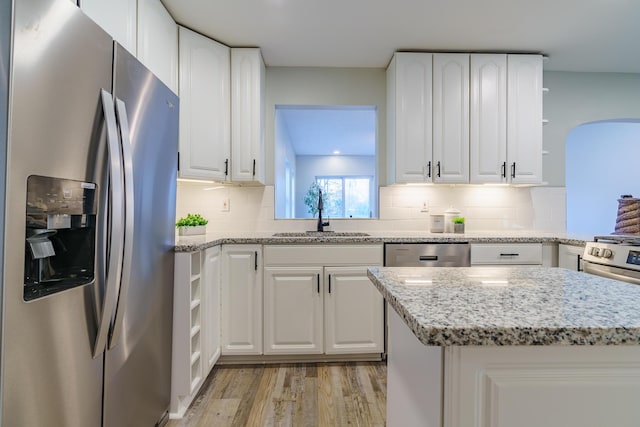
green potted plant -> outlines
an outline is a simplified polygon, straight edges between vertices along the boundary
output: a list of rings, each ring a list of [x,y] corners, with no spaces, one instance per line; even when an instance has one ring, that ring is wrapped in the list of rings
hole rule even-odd
[[[188,213],[186,217],[182,217],[176,222],[176,226],[178,230],[180,236],[197,235],[201,235],[206,233],[206,224],[209,222],[199,214],[194,214]]]
[[[308,212],[314,217],[317,215],[318,211],[317,207],[319,198],[319,192],[321,189],[320,185],[316,182],[313,182],[310,186],[307,192],[304,197],[304,202],[308,209]],[[322,196],[323,200],[323,203],[327,204],[327,196],[324,192]]]
[[[464,233],[465,225],[464,227],[465,222],[465,218],[463,217],[458,216],[453,218],[454,229],[454,233],[464,234],[462,233]]]

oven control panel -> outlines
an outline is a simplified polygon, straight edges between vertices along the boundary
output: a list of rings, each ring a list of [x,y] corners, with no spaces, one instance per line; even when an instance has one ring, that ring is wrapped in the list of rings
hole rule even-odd
[[[583,259],[592,263],[624,268],[636,270],[640,270],[640,247],[631,245],[600,242],[587,242],[583,256]]]

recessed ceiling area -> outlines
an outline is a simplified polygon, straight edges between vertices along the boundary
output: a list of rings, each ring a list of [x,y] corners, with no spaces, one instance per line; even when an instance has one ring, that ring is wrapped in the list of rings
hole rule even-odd
[[[351,156],[374,156],[376,139],[376,109],[372,106],[276,106],[277,121],[287,134],[295,153],[299,156],[328,156],[337,154]]]
[[[640,55],[637,47],[640,36],[640,1],[634,0],[351,0],[247,0],[225,1],[185,0],[161,0],[177,22],[231,47],[260,47],[267,66],[350,67],[386,68],[394,51],[405,50],[440,51],[541,53],[549,57],[544,66],[545,70],[568,71],[640,73]]]

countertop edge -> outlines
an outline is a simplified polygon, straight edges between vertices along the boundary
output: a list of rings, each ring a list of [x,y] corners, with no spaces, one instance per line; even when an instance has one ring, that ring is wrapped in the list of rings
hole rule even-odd
[[[521,346],[554,345],[564,346],[575,345],[640,345],[640,328],[613,327],[601,328],[564,327],[553,328],[545,327],[533,328],[525,327],[503,328],[494,327],[484,328],[449,328],[427,327],[421,324],[393,295],[376,276],[377,267],[368,267],[367,276],[381,293],[386,301],[398,314],[421,343],[427,346]]]
[[[236,237],[194,236],[178,239],[174,247],[174,252],[191,252],[206,249],[214,246],[228,244],[252,244],[273,245],[296,244],[324,244],[328,243],[345,244],[373,244],[396,243],[452,243],[459,242],[482,243],[552,243],[565,244],[573,246],[584,246],[587,240],[573,238],[550,236],[492,236],[454,235],[450,234],[439,236],[420,236],[410,237],[404,236],[400,237],[394,236],[364,236],[288,237],[259,236],[253,237]]]

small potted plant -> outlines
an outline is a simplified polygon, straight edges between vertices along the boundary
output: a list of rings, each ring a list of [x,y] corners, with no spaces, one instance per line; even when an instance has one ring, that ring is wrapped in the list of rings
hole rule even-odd
[[[180,236],[197,235],[201,235],[206,233],[206,224],[209,222],[199,214],[194,214],[188,213],[186,217],[183,217],[178,220],[176,224]]]
[[[453,218],[454,229],[454,233],[464,234],[464,230],[465,218],[463,217],[459,217],[459,216]]]

